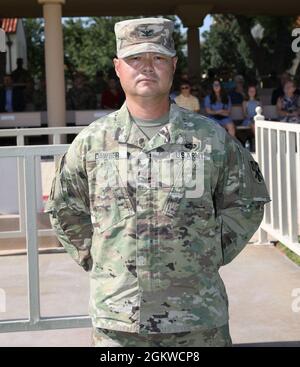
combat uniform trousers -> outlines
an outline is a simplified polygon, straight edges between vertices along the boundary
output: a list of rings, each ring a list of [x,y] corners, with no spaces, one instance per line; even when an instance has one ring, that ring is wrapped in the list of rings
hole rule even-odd
[[[232,347],[232,342],[229,330],[229,324],[222,325],[224,326],[208,329],[202,329],[194,331],[171,333],[159,333],[146,335],[142,334],[121,331],[94,327],[92,331],[92,346],[97,347]]]

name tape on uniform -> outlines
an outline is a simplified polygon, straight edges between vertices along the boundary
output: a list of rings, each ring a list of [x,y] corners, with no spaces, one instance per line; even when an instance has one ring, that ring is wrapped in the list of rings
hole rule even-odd
[[[180,160],[184,159],[189,160],[209,160],[212,158],[204,152],[192,151],[193,152],[183,151],[176,151],[174,152],[151,152],[147,154],[144,153],[145,158],[161,159]],[[95,153],[95,160],[114,160],[125,159],[129,156],[124,152],[112,152],[102,151]],[[131,153],[133,159],[136,156],[143,154],[143,153],[135,153],[135,156]]]

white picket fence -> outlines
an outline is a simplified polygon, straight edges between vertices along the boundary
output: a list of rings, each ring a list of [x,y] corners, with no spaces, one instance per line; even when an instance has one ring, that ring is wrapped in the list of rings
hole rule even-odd
[[[17,147],[21,147],[25,145],[25,137],[46,135],[52,137],[54,145],[60,144],[62,136],[70,134],[77,134],[86,126],[80,126],[76,127],[67,127],[45,128],[28,128],[6,129],[0,130],[0,137],[16,137]],[[22,156],[15,157],[13,158],[8,156],[2,159],[10,160],[15,159],[17,162],[17,177],[19,214],[19,230],[5,231],[0,232],[0,238],[16,238],[25,236],[25,203],[24,176],[25,178],[24,169],[24,160]],[[39,229],[38,232],[39,236],[48,236],[54,233],[52,229]],[[40,162],[40,156],[37,156],[35,160],[37,167],[41,167]],[[41,173],[40,171],[36,173],[37,180],[40,180]],[[41,184],[36,186],[39,190]],[[1,147],[2,152],[5,147]],[[1,195],[5,195],[4,191]],[[12,198],[13,201],[16,198]]]
[[[272,201],[265,206],[265,215],[259,231],[259,242],[264,243],[268,241],[268,234],[274,239],[280,241],[290,249],[300,256],[300,245],[299,241],[300,237],[300,124],[280,122],[266,121],[263,115],[261,115],[261,108],[257,107],[256,111],[255,122],[256,158],[260,166],[266,182]]]
[[[0,147],[0,159],[4,157],[16,157],[24,159],[24,185],[22,189],[24,192],[24,203],[26,223],[24,229],[26,239],[27,257],[28,290],[29,310],[29,319],[13,319],[0,321],[0,333],[9,332],[50,329],[85,327],[91,326],[90,318],[86,315],[41,317],[40,306],[39,264],[38,241],[38,236],[41,235],[37,227],[36,202],[36,174],[37,166],[35,161],[42,156],[55,155],[61,155],[68,149],[68,144],[62,144],[58,145],[50,145],[14,147]]]

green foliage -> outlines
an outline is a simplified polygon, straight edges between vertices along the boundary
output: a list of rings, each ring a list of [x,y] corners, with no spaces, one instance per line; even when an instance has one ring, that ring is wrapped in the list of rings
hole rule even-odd
[[[202,36],[204,40],[204,42],[201,47],[201,55],[202,69],[205,73],[210,69],[220,70],[225,69],[234,71],[235,73],[244,74],[248,69],[252,69],[254,65],[250,55],[249,49],[241,34],[236,20],[234,16],[230,15],[231,16],[215,16],[214,18],[215,22],[211,26],[210,30],[204,32]]]
[[[113,73],[113,65],[112,60],[115,56],[115,49],[116,47],[114,29],[114,24],[119,21],[132,18],[137,18],[136,17],[100,17],[78,18],[66,18],[63,22],[64,47],[65,55],[65,69],[67,78],[70,78],[74,71],[78,70],[84,72],[91,81],[95,77],[96,71],[101,70],[107,75]],[[44,30],[42,21],[34,19],[24,19],[28,49],[28,57],[31,74],[40,76],[44,67]],[[174,39],[178,57],[179,57],[178,66],[179,69],[186,67],[187,62],[182,50],[185,45],[185,40],[180,31],[180,23],[175,16],[167,16],[166,18],[172,19],[175,23]]]
[[[283,253],[292,261],[299,266],[300,266],[300,256],[295,253],[288,248],[282,243],[281,242],[277,242],[276,245],[277,248]],[[300,242],[300,235],[299,237],[299,244]]]
[[[65,57],[69,72],[73,72],[75,70],[83,71],[88,77],[92,78],[95,74],[97,70],[101,70],[107,73],[112,67],[112,60],[115,54],[114,23],[120,19],[108,17],[103,18],[90,18],[84,19],[80,18],[75,19],[71,18],[67,19],[64,25],[64,41]]]
[[[234,73],[238,73],[245,74],[249,73],[263,77],[273,72],[280,73],[291,67],[292,61],[295,56],[291,48],[292,39],[291,34],[295,19],[294,17],[284,17],[264,16],[250,17],[239,15],[213,15],[214,23],[211,27],[209,32],[204,32],[203,36],[204,40],[202,47],[202,69],[207,72],[209,68],[221,69],[225,66]],[[256,26],[260,26],[262,30],[261,37],[254,37],[251,31]]]
[[[27,18],[28,19],[23,19],[23,23],[25,32],[27,46],[28,68],[31,75],[35,75],[39,78],[41,78],[44,72],[44,20],[39,18],[35,19]]]

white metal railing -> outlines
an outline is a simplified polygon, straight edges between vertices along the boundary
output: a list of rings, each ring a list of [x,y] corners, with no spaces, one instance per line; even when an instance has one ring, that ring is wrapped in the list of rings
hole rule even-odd
[[[48,135],[53,137],[53,144],[61,144],[61,135],[74,134],[78,134],[86,126],[77,126],[75,127],[56,127],[50,128],[46,127],[42,128],[25,128],[3,129],[0,130],[0,137],[17,137],[17,146],[25,145],[25,137],[34,136]]]
[[[272,201],[266,205],[264,218],[259,230],[259,243],[267,242],[268,238],[268,234],[285,245],[295,253],[300,255],[300,245],[298,236],[300,235],[300,132],[300,124],[269,121],[265,121],[264,115],[261,115],[261,108],[257,107],[256,111],[255,122],[256,158],[261,168]]]
[[[22,112],[10,112],[0,113],[0,126],[5,128],[28,127],[37,127],[48,123],[48,115],[47,111],[26,111]],[[113,109],[98,109],[96,110],[66,110],[65,120],[67,124],[71,123],[71,124],[75,123],[75,125],[89,125],[93,121],[116,110]]]
[[[53,138],[53,144],[60,144],[62,135],[74,134],[78,134],[86,126],[70,127],[40,128],[24,128],[4,129],[0,130],[0,137],[16,137],[17,146],[25,146],[25,137],[47,135]],[[24,184],[24,166],[23,157],[18,157],[17,160],[18,184],[19,189],[18,193],[19,197],[19,230],[9,231],[0,231],[0,239],[11,238],[17,238],[25,236],[25,203],[23,186]],[[54,233],[52,229],[39,229],[38,232],[39,236],[48,236]],[[39,161],[40,157],[37,156],[36,160]]]
[[[59,145],[43,145],[19,147],[0,147],[0,159],[4,157],[21,157],[24,159],[25,177],[25,187],[24,189],[26,225],[25,230],[27,250],[28,289],[29,311],[29,319],[16,319],[0,321],[0,332],[9,332],[33,330],[68,328],[81,327],[89,327],[91,324],[90,318],[85,315],[57,317],[41,317],[40,312],[40,298],[39,275],[38,240],[37,220],[36,209],[36,167],[35,160],[46,155],[59,155],[64,153],[68,149],[69,144],[63,144]]]

